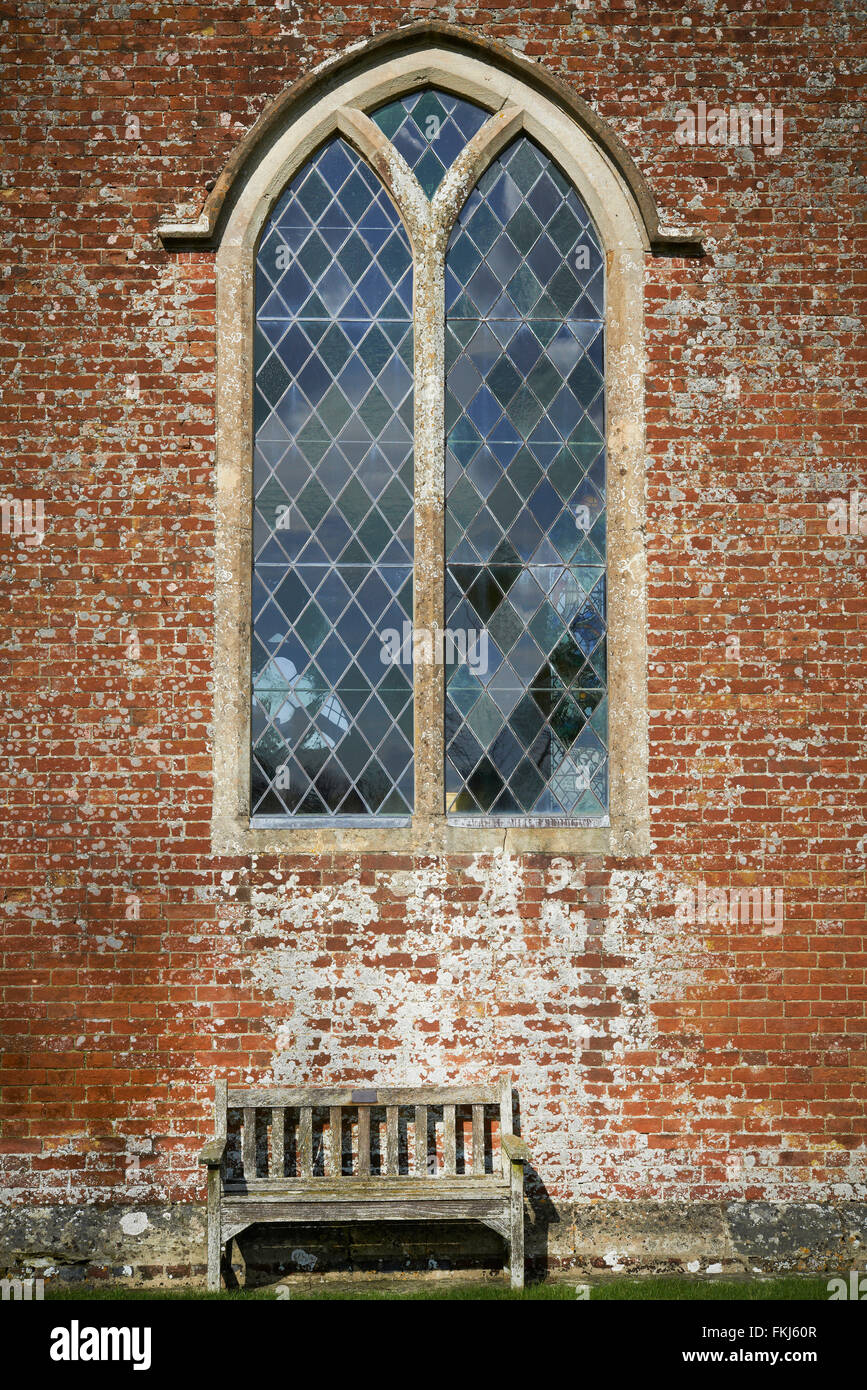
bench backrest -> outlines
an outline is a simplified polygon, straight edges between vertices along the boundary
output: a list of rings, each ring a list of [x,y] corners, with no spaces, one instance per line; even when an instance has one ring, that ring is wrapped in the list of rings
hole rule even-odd
[[[271,1112],[262,1118],[270,1130],[267,1157],[267,1180],[285,1180],[285,1140],[291,1111],[296,1175],[302,1179],[314,1179],[314,1111],[328,1111],[328,1143],[323,1175],[333,1180],[343,1177],[399,1176],[400,1111],[410,1111],[414,1132],[413,1153],[407,1157],[411,1176],[430,1176],[429,1111],[442,1111],[442,1176],[449,1177],[498,1178],[509,1171],[503,1155],[493,1161],[494,1174],[485,1173],[485,1109],[497,1108],[500,1136],[512,1132],[512,1080],[504,1074],[494,1084],[461,1086],[316,1088],[300,1087],[238,1089],[218,1080],[216,1088],[215,1137],[227,1137],[228,1110],[241,1111],[241,1161],[244,1181],[262,1181],[257,1150],[257,1113]],[[457,1171],[457,1107],[470,1107],[472,1119],[472,1170]],[[378,1174],[372,1172],[371,1111],[385,1110],[385,1148]],[[344,1112],[355,1121],[356,1139],[349,1156],[344,1143]],[[348,1160],[353,1168],[350,1174],[345,1171]]]

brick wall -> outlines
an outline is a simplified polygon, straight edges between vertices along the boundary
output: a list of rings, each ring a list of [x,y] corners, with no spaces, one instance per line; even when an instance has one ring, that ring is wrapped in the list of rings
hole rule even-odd
[[[207,1131],[212,1078],[417,1081],[515,1075],[522,1128],[534,1155],[538,1259],[597,1264],[850,1262],[864,1183],[864,647],[867,538],[857,526],[829,534],[829,503],[859,490],[867,530],[858,319],[864,250],[855,155],[863,130],[856,89],[857,6],[778,2],[758,13],[713,2],[524,7],[323,3],[63,5],[23,1],[3,14],[0,288],[3,309],[1,421],[5,498],[45,499],[44,542],[0,534],[5,623],[2,706],[7,763],[2,898],[3,1188],[11,1208],[7,1261],[43,1252],[79,1268],[201,1269],[197,1146]],[[703,230],[705,259],[646,258],[651,856],[637,863],[501,856],[445,860],[382,856],[217,860],[209,852],[213,572],[214,254],[167,254],[154,234],[160,216],[195,215],[234,147],[273,97],[329,54],[417,17],[452,21],[517,48],[572,84],[625,142],[666,214]],[[782,110],[784,147],[678,144],[676,111],[701,102]],[[691,921],[679,903],[698,887],[765,890],[765,921]],[[176,1217],[191,1238],[161,1240]]]

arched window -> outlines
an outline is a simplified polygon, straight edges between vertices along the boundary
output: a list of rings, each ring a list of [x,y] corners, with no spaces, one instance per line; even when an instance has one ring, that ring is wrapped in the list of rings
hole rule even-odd
[[[512,848],[633,855],[648,850],[644,508],[642,283],[646,251],[697,248],[692,232],[662,229],[649,191],[622,146],[581,101],[516,54],[430,24],[381,38],[329,68],[319,93],[313,73],[273,104],[227,166],[198,221],[161,227],[167,246],[216,245],[218,372],[214,847],[221,852],[344,849],[431,852]]]
[[[413,671],[383,659],[383,634],[412,622],[413,556],[413,395],[412,254],[406,233],[387,191],[360,156],[339,137],[326,143],[292,181],[265,224],[257,253],[255,371],[251,810],[254,817],[406,816],[413,807]]]
[[[588,210],[551,158],[520,132],[491,163],[465,201],[435,196],[471,140],[477,154],[499,122],[476,105],[430,86],[372,112],[372,122],[391,142],[390,158],[404,161],[409,220],[426,225],[447,256],[421,257],[417,304],[425,315],[445,301],[445,506],[438,537],[446,578],[445,625],[423,629],[413,622],[413,592],[440,581],[431,571],[414,574],[413,255],[396,207],[372,168],[339,136],[326,142],[295,176],[264,224],[256,261],[251,809],[254,820],[409,817],[414,809],[413,658],[422,657],[433,681],[445,681],[445,759],[439,786],[442,811],[508,823],[528,815],[558,823],[608,815],[605,628],[604,269],[601,247]]]
[[[446,256],[446,623],[449,631],[487,634],[477,663],[456,662],[447,685],[446,809],[510,820],[531,814],[562,823],[576,816],[604,818],[608,810],[605,524],[604,267],[601,246],[587,208],[552,160],[526,135],[519,135],[488,168],[459,213]]]

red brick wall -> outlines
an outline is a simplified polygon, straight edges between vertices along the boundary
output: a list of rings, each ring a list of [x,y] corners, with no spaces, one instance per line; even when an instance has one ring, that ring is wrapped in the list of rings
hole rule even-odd
[[[538,1177],[555,1204],[593,1198],[667,1201],[848,1200],[864,1195],[864,652],[866,535],[829,535],[828,502],[860,488],[867,532],[859,337],[864,238],[858,222],[857,8],[780,2],[757,11],[685,3],[523,7],[330,3],[45,5],[23,1],[3,13],[0,287],[3,314],[1,423],[5,497],[45,499],[44,543],[0,534],[6,629],[2,705],[7,764],[2,907],[3,1185],[12,1203],[159,1202],[202,1197],[194,1151],[206,1130],[212,1078],[419,1081],[514,1072]],[[213,607],[214,255],[166,253],[154,233],[159,217],[195,213],[240,138],[273,97],[329,54],[412,18],[451,19],[517,47],[572,84],[625,142],[670,220],[703,230],[705,259],[646,258],[651,856],[641,863],[303,858],[255,863],[213,859],[209,839]],[[701,102],[782,109],[784,149],[678,145],[675,110]],[[676,921],[677,891],[698,884],[782,890],[783,926]]]

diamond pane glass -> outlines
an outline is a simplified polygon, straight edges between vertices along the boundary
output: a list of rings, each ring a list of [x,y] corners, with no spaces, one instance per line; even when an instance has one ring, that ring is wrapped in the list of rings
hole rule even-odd
[[[413,507],[413,364],[411,252],[404,228],[388,195],[366,164],[344,141],[335,138],[310,161],[286,189],[263,230],[256,270],[254,513],[251,806],[254,815],[274,817],[408,815],[413,807],[412,676],[410,654],[389,637],[412,619]]]
[[[446,527],[446,627],[465,638],[466,661],[456,640],[446,667],[446,802],[449,813],[604,820],[608,809],[605,521],[604,279],[602,247],[585,205],[554,164],[528,137],[521,136],[489,167],[461,211],[447,253]]]
[[[469,140],[473,137],[489,117],[489,113],[468,101],[433,88],[428,88],[383,106],[371,114],[371,118],[394,145],[412,170],[428,197],[432,198],[448,169]]]

